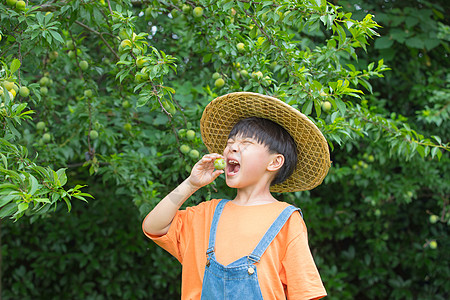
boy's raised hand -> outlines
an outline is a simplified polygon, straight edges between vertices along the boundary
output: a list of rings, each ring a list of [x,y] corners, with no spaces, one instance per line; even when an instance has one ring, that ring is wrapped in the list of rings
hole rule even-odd
[[[194,166],[188,179],[189,183],[196,188],[200,188],[210,183],[216,179],[220,174],[224,173],[224,170],[215,170],[214,161],[219,158],[224,158],[221,154],[213,153],[209,154],[203,156]]]
[[[225,171],[221,170],[215,170],[214,163],[215,159],[219,158],[223,158],[223,156],[215,153],[203,156],[194,166],[189,177],[185,180],[158,203],[152,211],[148,214],[143,223],[143,227],[144,231],[152,235],[160,236],[165,234],[168,232],[171,223],[181,205],[198,189],[210,183]]]

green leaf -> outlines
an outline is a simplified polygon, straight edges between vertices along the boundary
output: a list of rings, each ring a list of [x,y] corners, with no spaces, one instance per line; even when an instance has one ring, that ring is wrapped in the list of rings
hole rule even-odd
[[[366,88],[371,94],[373,93],[372,89],[372,85],[366,80],[361,78],[357,81]]]
[[[424,48],[425,45],[423,40],[421,38],[417,37],[411,37],[413,38],[406,39],[405,43],[408,47],[413,48],[421,49]]]
[[[56,173],[58,177],[58,181],[59,181],[61,187],[65,185],[67,181],[67,175],[65,173],[66,168],[63,168],[59,169]]]
[[[340,99],[335,99],[335,101],[336,105],[339,110],[341,114],[341,116],[345,116],[346,108],[346,106],[344,102]]]
[[[40,24],[43,24],[44,22],[44,14],[43,16],[42,11],[41,13],[40,11],[36,13],[36,18]]]
[[[61,43],[64,43],[64,40],[58,32],[51,30],[49,31],[50,33],[53,37],[53,38]]]
[[[18,208],[16,203],[11,203],[7,205],[0,209],[0,218],[4,218],[4,217],[13,215],[17,210]]]
[[[51,203],[49,199],[47,198],[34,198],[33,201],[40,203]]]
[[[439,152],[441,155],[439,148],[437,147],[433,147],[431,150],[431,155],[433,159],[437,154]]]
[[[19,199],[19,196],[17,195],[8,195],[0,197],[0,208],[4,206],[10,202],[15,199]]]
[[[4,168],[6,169],[8,168],[8,164],[6,156],[1,153],[0,154],[0,155],[2,159],[3,165],[4,163]]]
[[[77,195],[73,195],[73,197],[74,197],[81,200],[85,202],[88,202],[88,200],[81,196]]]
[[[442,143],[441,138],[438,136],[433,135],[432,138],[434,138],[440,146]]]
[[[375,49],[385,49],[390,48],[393,44],[394,40],[393,40],[388,37],[384,36],[380,38],[377,38],[375,41]]]
[[[212,56],[212,53],[208,53],[210,54],[205,54],[207,55],[203,56],[203,62],[207,63],[211,60]]]
[[[28,209],[29,205],[28,203],[24,202],[23,202],[18,205],[18,209],[17,214],[19,214]]]
[[[302,109],[302,113],[306,115],[310,115],[312,111],[313,101],[311,100],[307,100],[307,102],[303,105]]]
[[[149,100],[148,97],[140,97],[138,100],[136,105],[138,106],[136,107],[141,107],[145,105],[146,105]]]
[[[38,189],[39,188],[39,184],[36,178],[31,174],[29,174],[29,181],[30,187],[29,194],[33,196]]]
[[[66,198],[64,198],[64,200],[68,208],[68,212],[70,212],[72,207],[70,200]]]
[[[18,59],[14,59],[12,62],[10,67],[11,73],[14,73],[20,68],[21,64],[19,60]]]

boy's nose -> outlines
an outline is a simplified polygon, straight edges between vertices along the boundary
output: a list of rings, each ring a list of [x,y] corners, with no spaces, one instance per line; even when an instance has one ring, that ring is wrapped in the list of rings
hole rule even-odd
[[[230,145],[230,151],[233,152],[237,152],[239,147],[238,147],[237,143],[234,143]]]

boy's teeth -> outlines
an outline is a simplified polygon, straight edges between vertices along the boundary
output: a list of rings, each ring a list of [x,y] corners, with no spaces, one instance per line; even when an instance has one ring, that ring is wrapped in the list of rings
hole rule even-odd
[[[233,164],[237,164],[239,163],[235,160],[229,160],[228,163]]]

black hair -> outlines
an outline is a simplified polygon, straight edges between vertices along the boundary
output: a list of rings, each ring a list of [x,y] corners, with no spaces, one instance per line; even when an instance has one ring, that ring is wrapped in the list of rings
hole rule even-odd
[[[273,185],[283,182],[292,174],[297,164],[297,149],[295,141],[289,133],[280,125],[268,119],[255,117],[251,117],[244,119],[235,124],[228,137],[229,139],[238,136],[255,139],[259,143],[268,147],[269,153],[276,153],[281,154],[285,157],[285,162],[276,175],[271,183]]]

